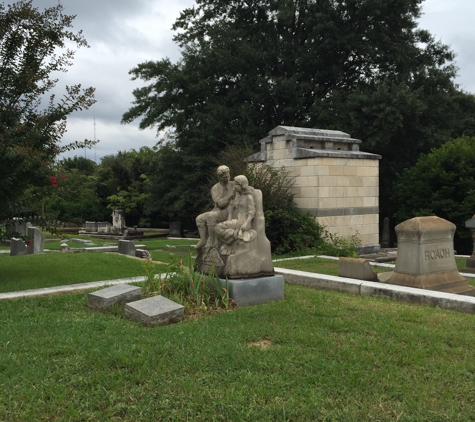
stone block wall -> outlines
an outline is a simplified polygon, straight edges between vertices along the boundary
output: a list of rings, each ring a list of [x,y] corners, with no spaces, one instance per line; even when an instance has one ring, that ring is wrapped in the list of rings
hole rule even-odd
[[[376,245],[379,249],[379,162],[380,156],[359,151],[359,140],[352,139],[349,135],[338,131],[327,131],[315,129],[293,128],[278,126],[261,141],[261,152],[248,158],[252,162],[264,162],[275,167],[284,167],[295,180],[294,191],[294,200],[300,210],[313,216],[332,233],[345,237],[358,233],[363,246]]]

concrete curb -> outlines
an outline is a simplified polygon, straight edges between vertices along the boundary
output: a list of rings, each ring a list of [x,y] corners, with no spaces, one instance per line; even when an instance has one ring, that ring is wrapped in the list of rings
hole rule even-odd
[[[275,272],[284,276],[285,282],[289,284],[296,284],[323,290],[333,290],[358,295],[377,297],[381,297],[397,301],[422,304],[443,309],[467,313],[475,313],[475,297],[466,296],[421,289],[394,285],[390,285],[378,282],[374,282],[306,272],[281,268],[275,268]]]
[[[146,278],[144,275],[139,277],[127,278],[94,282],[53,287],[20,291],[14,292],[0,293],[0,300],[22,298],[54,294],[63,293],[69,293],[82,290],[92,289],[98,287],[108,286],[138,282],[143,282]]]

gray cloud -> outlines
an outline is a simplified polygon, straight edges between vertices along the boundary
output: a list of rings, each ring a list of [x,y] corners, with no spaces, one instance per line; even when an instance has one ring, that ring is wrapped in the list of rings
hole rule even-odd
[[[85,87],[95,86],[97,104],[89,110],[72,114],[68,120],[68,131],[64,138],[64,143],[93,137],[93,121],[96,117],[96,137],[102,141],[95,149],[96,158],[133,148],[138,149],[142,146],[152,146],[157,142],[155,129],[138,131],[138,121],[128,125],[120,125],[121,115],[129,109],[133,100],[132,90],[140,86],[140,81],[131,81],[128,72],[139,63],[150,60],[158,60],[168,57],[173,61],[179,60],[180,52],[172,40],[173,34],[171,27],[182,9],[194,5],[194,0],[110,0],[60,0],[66,14],[77,15],[74,24],[74,30],[82,30],[91,47],[78,50],[74,62],[68,73],[59,75],[60,80],[56,92],[60,93],[64,86],[80,83]],[[457,54],[456,63],[459,68],[459,75],[456,81],[466,91],[475,92],[475,81],[472,76],[475,72],[475,27],[472,23],[475,17],[475,2],[471,0],[426,0],[422,5],[423,14],[420,20],[420,26],[430,31],[437,39],[450,46]],[[58,0],[33,0],[33,5],[40,9],[58,4]],[[93,159],[94,151],[86,151],[88,157]],[[67,155],[83,155],[84,151],[78,151]]]

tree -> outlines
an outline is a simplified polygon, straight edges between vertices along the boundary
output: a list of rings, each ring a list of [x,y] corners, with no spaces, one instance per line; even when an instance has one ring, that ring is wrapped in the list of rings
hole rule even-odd
[[[181,170],[175,168],[171,180],[169,173],[162,173],[162,184],[169,191],[161,191],[179,204],[196,195],[196,187],[205,184],[205,176],[214,156],[227,145],[248,144],[257,150],[258,140],[279,124],[344,130],[363,140],[363,149],[383,154],[381,187],[384,213],[391,211],[385,200],[395,172],[414,164],[418,154],[463,133],[475,133],[475,98],[457,89],[453,82],[456,70],[452,63],[454,55],[447,46],[435,41],[428,32],[417,28],[421,0],[197,0],[197,6],[183,11],[173,27],[177,32],[174,39],[182,50],[182,57],[176,64],[167,59],[142,63],[130,71],[132,78],[144,80],[148,85],[134,90],[134,104],[123,116],[124,124],[141,117],[140,128],[156,127],[158,131],[173,128],[176,136],[170,147]],[[192,207],[190,213],[199,211]]]
[[[126,151],[121,151],[116,154],[103,157],[99,168],[96,189],[96,193],[103,206],[110,209],[123,208],[126,212],[126,221],[129,226],[137,225],[141,227],[148,227],[154,222],[156,214],[155,210],[151,208],[150,203],[154,200],[151,197],[149,176],[153,173],[153,162],[156,152],[147,147],[143,147],[138,151],[134,150]]]
[[[71,64],[75,53],[66,46],[68,42],[80,47],[87,47],[87,43],[80,30],[76,35],[70,30],[74,16],[65,15],[61,5],[48,8],[41,12],[32,6],[32,0],[25,0],[6,6],[0,3],[0,196],[2,200],[0,211],[0,218],[9,216],[13,211],[17,202],[28,185],[45,186],[49,184],[50,169],[59,153],[79,147],[92,146],[92,141],[77,142],[64,146],[60,146],[60,140],[66,129],[67,116],[78,110],[86,109],[94,103],[94,88],[81,89],[81,85],[67,86],[65,95],[57,101],[55,95],[51,95],[47,104],[41,104],[45,97],[56,85],[59,80],[53,78],[52,74],[59,71],[66,71]]]
[[[441,147],[433,150],[428,154],[422,154],[414,166],[404,171],[395,184],[395,188],[391,200],[397,204],[396,223],[418,216],[435,215],[448,220],[455,224],[457,228],[454,241],[456,250],[460,253],[472,253],[472,241],[470,231],[464,225],[465,221],[471,218],[475,212],[475,137],[462,137],[446,143]]]

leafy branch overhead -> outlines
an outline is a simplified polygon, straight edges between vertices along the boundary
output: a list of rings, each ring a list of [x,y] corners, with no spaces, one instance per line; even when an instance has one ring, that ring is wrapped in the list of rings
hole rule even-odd
[[[5,207],[0,208],[0,216],[5,214],[22,192],[21,187],[33,182],[37,184],[46,183],[48,170],[57,155],[64,151],[93,145],[93,141],[76,142],[63,146],[59,145],[66,128],[67,118],[71,113],[89,108],[94,102],[94,88],[90,87],[83,89],[80,84],[65,87],[65,95],[57,99],[54,93],[48,97],[48,93],[55,89],[59,80],[52,75],[57,72],[66,72],[68,67],[73,64],[74,52],[67,46],[89,47],[81,31],[75,33],[71,30],[74,17],[63,13],[63,7],[59,5],[48,8],[41,12],[33,6],[32,0],[17,2],[11,5],[0,4],[0,195],[4,200]]]
[[[362,149],[383,155],[381,166],[381,212],[390,213],[388,199],[395,173],[415,163],[418,155],[462,134],[475,134],[475,98],[457,88],[453,81],[457,70],[453,62],[454,54],[448,46],[435,40],[429,32],[417,27],[423,0],[245,0],[197,0],[195,5],[182,11],[174,26],[176,42],[181,50],[181,59],[174,63],[167,59],[140,63],[130,71],[132,78],[146,83],[134,91],[134,103],[121,119],[125,124],[139,118],[141,128],[174,129],[173,154],[169,149],[162,155],[180,165],[163,182],[171,191],[157,193],[160,198],[173,197],[173,203],[184,203],[188,210],[196,200],[196,186],[205,183],[202,175],[211,167],[212,159],[227,146],[246,145],[258,150],[258,141],[277,125],[312,127],[342,130],[363,141]],[[160,209],[172,208],[162,200]]]

